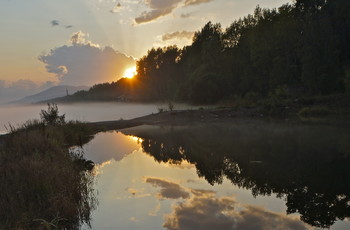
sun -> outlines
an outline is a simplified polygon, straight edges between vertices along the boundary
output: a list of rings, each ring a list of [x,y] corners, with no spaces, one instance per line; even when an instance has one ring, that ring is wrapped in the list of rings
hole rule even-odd
[[[137,73],[136,70],[136,66],[134,67],[132,67],[125,70],[124,75],[123,77],[126,78],[130,79],[134,77]]]

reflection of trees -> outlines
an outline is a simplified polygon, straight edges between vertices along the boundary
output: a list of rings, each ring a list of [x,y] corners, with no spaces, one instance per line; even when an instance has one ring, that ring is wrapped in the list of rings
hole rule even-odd
[[[128,134],[135,135],[143,139],[142,146],[145,152],[153,156],[156,161],[178,163],[185,159],[194,164],[200,177],[204,177],[210,184],[219,183],[226,177],[234,184],[252,190],[253,195],[269,195],[273,193],[286,200],[288,214],[296,212],[301,213],[301,219],[311,225],[321,227],[329,227],[338,219],[343,219],[350,216],[350,141],[350,132],[343,128],[325,126],[321,127],[311,126],[300,126],[249,124],[232,124],[230,125],[213,125],[185,128],[173,128],[161,133],[135,130]]]

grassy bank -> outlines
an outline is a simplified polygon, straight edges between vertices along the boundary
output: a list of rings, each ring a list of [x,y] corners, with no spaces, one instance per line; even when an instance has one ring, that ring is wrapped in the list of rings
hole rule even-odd
[[[275,117],[286,117],[290,118],[297,117],[304,119],[305,118],[348,117],[350,114],[350,94],[346,93],[321,96],[308,96],[306,95],[298,97],[289,95],[284,93],[270,95],[268,98],[262,98],[255,94],[247,94],[246,96],[242,97],[235,96],[227,100],[221,102],[221,106],[232,108],[238,110],[248,110],[256,115]]]
[[[49,106],[48,111],[41,111],[42,120],[30,121],[17,128],[11,128],[11,132],[3,138],[0,144],[0,182],[1,186],[0,201],[0,229],[78,229],[81,224],[89,224],[91,210],[95,207],[96,201],[94,197],[93,184],[92,162],[85,160],[81,152],[69,150],[71,146],[85,144],[94,132],[92,128],[85,124],[78,122],[65,122],[63,116],[54,115],[51,120],[42,115],[52,113]]]

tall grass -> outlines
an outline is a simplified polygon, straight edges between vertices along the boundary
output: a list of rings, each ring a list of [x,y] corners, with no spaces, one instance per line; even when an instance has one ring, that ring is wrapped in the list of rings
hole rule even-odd
[[[11,229],[17,230],[21,229],[78,229],[81,224],[90,224],[90,215],[97,203],[93,189],[94,178],[92,170],[93,163],[84,159],[83,154],[70,150],[70,146],[83,144],[90,140],[94,130],[86,124],[78,122],[65,122],[59,125],[45,123],[37,120],[27,122],[17,129],[12,129],[11,133],[4,138],[0,147],[0,230]]]

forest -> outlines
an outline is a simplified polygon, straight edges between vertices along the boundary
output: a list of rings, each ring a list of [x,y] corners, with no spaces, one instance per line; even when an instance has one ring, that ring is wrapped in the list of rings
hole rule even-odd
[[[81,91],[58,100],[67,102],[78,101],[108,101],[121,100],[145,102],[160,101],[174,101],[201,104],[210,104],[248,100],[255,100],[275,98],[296,98],[318,96],[340,95],[345,97],[350,91],[350,0],[297,0],[290,4],[286,4],[276,9],[263,9],[257,6],[252,14],[234,21],[229,27],[224,28],[218,23],[208,22],[201,30],[196,32],[193,38],[192,44],[181,49],[175,46],[150,49],[147,54],[137,61],[137,75],[132,79],[121,79],[116,82],[95,85],[88,91]]]

